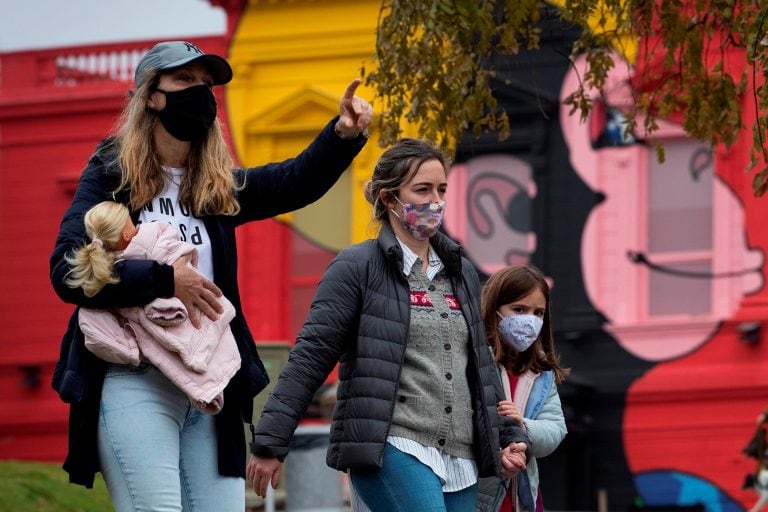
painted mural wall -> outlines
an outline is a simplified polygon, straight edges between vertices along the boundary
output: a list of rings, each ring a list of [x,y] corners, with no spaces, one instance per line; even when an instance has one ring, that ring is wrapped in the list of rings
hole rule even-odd
[[[619,148],[601,147],[595,127],[567,116],[560,102],[572,89],[580,66],[570,67],[566,59],[573,34],[559,26],[548,26],[542,51],[496,64],[507,72],[499,76],[498,96],[513,113],[513,137],[501,143],[491,137],[464,140],[451,173],[445,231],[463,244],[480,271],[486,275],[507,264],[533,262],[551,277],[555,302],[555,327],[564,361],[574,372],[561,390],[570,433],[564,445],[543,466],[548,507],[567,510],[594,509],[605,503],[613,511],[638,504],[680,506],[701,502],[709,510],[742,510],[754,497],[739,486],[753,463],[739,451],[751,435],[755,415],[768,403],[764,381],[745,369],[760,365],[761,344],[742,341],[738,332],[740,305],[763,290],[763,246],[751,242],[747,228],[749,188],[729,163],[670,124],[656,136],[667,147],[667,163],[657,163],[648,141]],[[296,104],[321,104],[317,89],[308,90],[291,78],[297,73],[316,86],[341,69],[368,66],[373,40],[360,41],[368,51],[331,56],[339,47],[339,39],[371,30],[379,5],[299,2],[280,5],[248,2],[232,43],[232,56],[251,59],[246,69],[258,79],[242,93],[235,82],[228,93],[230,113],[238,106],[255,111],[238,145],[261,154],[278,145],[272,139],[265,148],[253,143],[266,136],[251,124],[274,125],[270,112],[293,94]],[[351,185],[340,184],[348,199],[332,196],[338,224],[301,225],[300,214],[280,219],[307,243],[305,251],[328,249],[328,257],[341,246],[374,235],[360,189],[377,154],[373,150],[353,168]],[[626,77],[615,77],[614,108],[626,99]],[[304,54],[292,46],[299,40],[312,41]],[[315,76],[303,75],[294,67],[311,68]],[[291,318],[295,329],[305,302]],[[239,132],[237,116],[231,114],[234,134]],[[331,88],[326,86],[329,108],[333,108]],[[722,407],[725,414],[712,416],[711,410]],[[305,26],[308,19],[325,21]],[[655,271],[642,260],[659,265]],[[701,453],[710,461],[702,467]]]
[[[604,118],[584,123],[557,104],[575,90],[586,68],[583,60],[570,64],[556,56],[568,54],[563,30],[550,26],[542,52],[499,64],[504,68],[499,95],[517,115],[511,141],[469,140],[460,149],[460,161],[449,178],[451,199],[446,229],[465,246],[479,268],[487,274],[504,265],[531,261],[551,276],[556,337],[565,361],[574,371],[561,390],[570,433],[560,450],[542,464],[546,498],[554,486],[554,500],[544,500],[549,507],[571,509],[604,505],[613,511],[641,505],[663,507],[701,505],[709,511],[743,510],[756,500],[755,493],[741,489],[744,476],[757,466],[741,452],[755,429],[755,419],[768,403],[765,373],[765,345],[759,330],[764,318],[764,231],[750,220],[764,215],[765,205],[752,196],[750,176],[743,174],[743,145],[715,151],[686,136],[679,125],[664,123],[651,140],[613,141],[605,134],[621,123],[620,107],[630,101],[626,63],[620,63],[608,87]],[[667,161],[659,164],[652,144],[664,144]]]

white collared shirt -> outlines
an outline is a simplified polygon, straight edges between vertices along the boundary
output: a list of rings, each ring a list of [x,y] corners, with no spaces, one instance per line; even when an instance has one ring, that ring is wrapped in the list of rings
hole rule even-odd
[[[435,277],[444,266],[441,260],[431,245],[430,244],[428,255],[429,262],[426,274],[430,281]],[[404,275],[409,276],[412,268],[416,261],[419,257],[397,237],[397,240],[403,252],[403,271]]]

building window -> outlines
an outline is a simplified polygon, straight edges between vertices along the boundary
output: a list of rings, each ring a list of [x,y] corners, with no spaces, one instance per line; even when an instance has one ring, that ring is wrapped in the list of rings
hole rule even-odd
[[[648,317],[685,314],[706,315],[711,314],[712,279],[685,277],[673,273],[707,275],[713,272],[713,160],[711,150],[699,141],[684,140],[664,141],[665,162],[660,164],[654,154],[649,155],[647,178],[648,185],[647,212],[646,253],[649,260],[670,270],[670,273],[651,270],[647,273],[648,301],[646,312]]]

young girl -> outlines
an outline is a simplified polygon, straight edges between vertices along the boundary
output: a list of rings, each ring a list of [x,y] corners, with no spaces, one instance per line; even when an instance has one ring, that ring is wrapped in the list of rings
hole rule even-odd
[[[158,298],[143,307],[118,308],[112,311],[86,308],[80,308],[78,321],[85,337],[85,346],[99,358],[110,363],[138,367],[143,363],[151,363],[188,396],[193,406],[208,414],[216,414],[222,410],[224,388],[240,366],[240,358],[229,324],[235,314],[234,307],[222,296],[219,301],[225,312],[215,322],[206,317],[201,319],[201,329],[195,329],[189,321],[187,310],[178,298]],[[144,225],[139,230],[132,222],[127,207],[119,203],[107,201],[90,208],[84,218],[86,233],[91,241],[67,258],[73,268],[65,283],[74,288],[81,288],[86,296],[93,296],[107,284],[116,284],[120,280],[113,274],[116,261],[127,259],[153,259],[170,264],[180,258],[190,258],[193,265],[197,263],[197,253],[193,246],[179,240],[178,232],[167,223],[155,222]]]
[[[506,268],[494,274],[484,286],[481,302],[482,315],[488,341],[500,370],[506,398],[497,405],[500,415],[511,417],[526,431],[532,442],[528,455],[527,468],[511,481],[510,487],[518,491],[506,494],[503,503],[495,510],[512,510],[511,496],[519,496],[515,510],[532,509],[538,512],[543,510],[536,459],[551,454],[565,437],[567,431],[556,385],[563,382],[569,370],[562,368],[555,350],[550,321],[550,290],[543,274],[533,266],[518,265]],[[527,488],[533,501],[526,507],[524,501]]]

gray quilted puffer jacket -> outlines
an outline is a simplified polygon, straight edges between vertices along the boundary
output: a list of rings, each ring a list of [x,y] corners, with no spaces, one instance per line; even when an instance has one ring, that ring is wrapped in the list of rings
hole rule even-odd
[[[381,466],[407,341],[410,316],[409,284],[402,271],[403,259],[402,251],[389,225],[384,222],[377,240],[369,240],[341,251],[328,267],[320,283],[308,316],[257,425],[251,445],[252,452],[260,456],[284,459],[298,423],[316,391],[339,360],[339,383],[327,455],[327,465],[338,470],[375,468]],[[480,476],[501,475],[499,449],[511,442],[525,442],[530,447],[530,440],[517,425],[497,414],[496,405],[503,395],[500,381],[484,336],[479,303],[480,285],[474,266],[461,254],[461,248],[443,234],[437,233],[430,242],[442,260],[469,327],[471,347],[467,372],[471,392],[475,438],[474,452]]]

